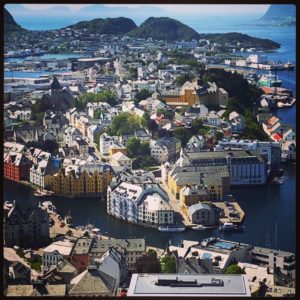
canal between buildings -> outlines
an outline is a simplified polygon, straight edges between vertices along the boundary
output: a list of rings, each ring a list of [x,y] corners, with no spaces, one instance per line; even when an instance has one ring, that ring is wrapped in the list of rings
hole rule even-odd
[[[295,252],[296,236],[296,212],[295,208],[296,198],[295,194],[296,166],[295,164],[284,165],[284,174],[285,180],[282,185],[274,185],[268,184],[263,186],[249,187],[236,187],[231,189],[231,192],[238,202],[246,215],[244,222],[246,228],[244,233],[225,233],[222,235],[218,230],[200,231],[186,230],[185,232],[173,233],[160,232],[154,229],[142,227],[137,225],[127,223],[107,215],[106,210],[106,203],[96,199],[76,198],[78,199],[58,198],[39,198],[33,195],[33,190],[29,187],[6,180],[4,182],[4,201],[11,201],[16,200],[17,204],[23,207],[37,205],[39,201],[50,200],[57,208],[57,212],[63,216],[70,212],[73,218],[73,222],[75,226],[91,223],[101,230],[102,234],[110,236],[114,238],[125,238],[134,237],[141,238],[145,237],[148,245],[165,248],[169,241],[176,245],[180,244],[181,240],[185,239],[192,240],[199,240],[210,236],[221,237],[225,239],[243,242],[258,246],[274,248],[276,239],[275,234],[275,228],[277,222],[277,249]]]

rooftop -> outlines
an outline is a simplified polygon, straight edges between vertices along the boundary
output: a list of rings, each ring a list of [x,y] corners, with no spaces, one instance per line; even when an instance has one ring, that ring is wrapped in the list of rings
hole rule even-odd
[[[247,297],[251,296],[250,293],[249,284],[246,275],[236,275],[214,274],[197,275],[195,274],[191,275],[187,274],[133,274],[128,291],[128,296],[140,296],[138,297],[147,296],[183,296],[196,297],[221,296],[225,297],[240,296]]]

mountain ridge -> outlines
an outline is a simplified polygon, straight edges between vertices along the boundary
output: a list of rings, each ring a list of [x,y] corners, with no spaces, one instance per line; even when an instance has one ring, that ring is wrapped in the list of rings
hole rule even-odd
[[[150,17],[144,21],[139,27],[131,31],[128,35],[133,37],[142,38],[151,38],[154,40],[187,40],[189,41],[193,39],[199,39],[200,35],[195,30],[179,21],[168,17],[160,17],[156,18],[154,17]]]
[[[10,33],[12,32],[24,30],[20,25],[16,23],[13,17],[5,7],[4,9],[4,33],[5,35]]]

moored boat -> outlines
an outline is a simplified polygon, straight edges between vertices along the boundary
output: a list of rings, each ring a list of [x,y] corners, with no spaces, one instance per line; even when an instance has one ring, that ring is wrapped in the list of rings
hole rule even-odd
[[[277,75],[273,75],[270,71],[269,74],[265,74],[261,76],[257,83],[258,85],[258,86],[275,87],[280,87],[282,84],[282,80],[279,80]]]
[[[293,70],[294,69],[294,65],[290,62],[288,62],[284,64],[284,69],[289,70]]]
[[[67,214],[64,219],[65,222],[67,226],[72,227],[73,225],[73,220],[70,214],[70,212],[68,216]]]
[[[220,226],[219,229],[221,231],[232,231],[234,228],[234,224],[229,222],[226,222]]]
[[[199,224],[201,225],[194,226],[190,228],[194,230],[200,230],[198,231],[204,230],[213,229],[216,227],[214,226],[206,226]]]
[[[164,232],[183,232],[185,230],[185,226],[183,225],[171,225],[169,226],[159,226],[158,229],[159,231]]]

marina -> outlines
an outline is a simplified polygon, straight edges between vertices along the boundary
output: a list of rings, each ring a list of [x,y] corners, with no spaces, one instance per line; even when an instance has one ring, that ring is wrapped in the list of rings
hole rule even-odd
[[[167,245],[169,240],[174,244],[180,244],[183,239],[188,240],[197,240],[211,236],[220,237],[223,235],[224,239],[235,240],[241,242],[250,243],[257,246],[265,247],[266,241],[265,237],[267,232],[272,231],[276,222],[279,224],[278,229],[278,238],[277,242],[279,249],[295,252],[295,242],[294,238],[295,234],[295,188],[296,164],[286,164],[281,166],[284,170],[285,181],[281,184],[268,184],[264,186],[257,186],[250,189],[246,187],[238,187],[232,188],[232,194],[239,200],[239,204],[247,216],[244,218],[243,223],[246,229],[242,233],[234,231],[228,232],[221,232],[216,228],[211,228],[203,230],[186,230],[183,232],[161,232],[153,228],[146,228],[116,219],[106,214],[106,203],[102,202],[97,199],[86,199],[82,198],[66,199],[55,197],[49,197],[49,199],[56,208],[56,213],[50,216],[56,221],[56,226],[51,228],[51,236],[58,234],[64,234],[70,229],[75,236],[80,236],[85,233],[83,230],[87,224],[95,224],[88,229],[96,228],[100,228],[101,238],[110,237],[114,238],[135,237],[143,237],[147,236],[147,244],[154,247],[163,248]],[[14,183],[5,179],[4,198],[12,203],[14,199],[17,204],[23,207],[38,205],[40,198],[34,196],[31,188],[25,185]],[[68,226],[60,227],[61,222],[71,209],[74,228],[70,228]],[[291,225],[288,228],[280,225],[285,223],[288,218]]]

